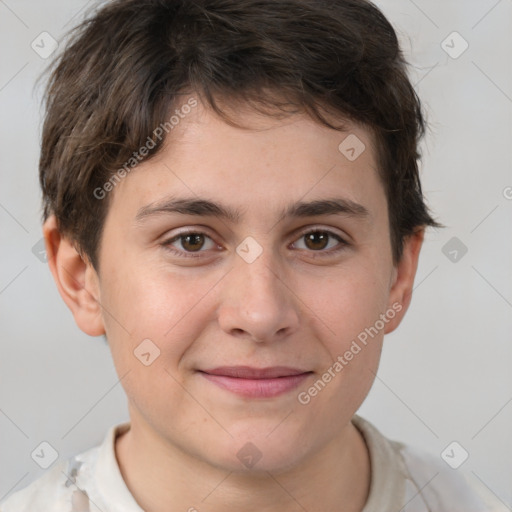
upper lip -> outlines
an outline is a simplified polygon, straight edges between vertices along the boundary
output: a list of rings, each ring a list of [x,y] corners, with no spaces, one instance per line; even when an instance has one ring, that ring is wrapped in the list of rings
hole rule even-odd
[[[233,377],[234,378],[257,379],[267,379],[274,378],[297,375],[305,373],[309,373],[309,371],[301,369],[283,366],[279,366],[263,368],[255,368],[247,366],[225,366],[206,370],[201,370],[202,372],[213,375]]]

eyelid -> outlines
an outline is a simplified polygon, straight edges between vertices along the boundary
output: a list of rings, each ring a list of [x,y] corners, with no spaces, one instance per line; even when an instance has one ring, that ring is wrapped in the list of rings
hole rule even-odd
[[[326,250],[320,250],[316,251],[312,250],[306,251],[316,256],[327,255],[333,254],[342,249],[351,245],[351,243],[347,240],[348,236],[344,236],[330,228],[325,227],[321,226],[309,226],[300,230],[294,235],[294,240],[292,244],[296,243],[300,238],[309,233],[313,233],[317,232],[326,233],[330,236],[336,239],[339,243],[337,247]]]
[[[294,233],[294,241],[303,236],[309,233],[314,233],[318,232],[327,233],[332,236],[339,239],[347,244],[349,243],[350,237],[348,234],[338,232],[334,228],[320,225],[314,225],[312,226],[308,226],[304,228],[300,228],[299,230]]]
[[[185,228],[181,231],[174,234],[170,238],[166,238],[162,243],[162,246],[167,250],[181,257],[202,257],[202,253],[206,253],[210,250],[186,251],[177,249],[172,246],[172,244],[180,239],[180,238],[189,234],[197,234],[202,235],[206,238],[208,238],[218,247],[219,245],[212,236],[208,234],[207,229],[202,226],[198,228]]]
[[[164,240],[162,243],[165,249],[181,257],[202,257],[201,253],[208,253],[209,250],[187,251],[176,249],[171,245],[180,239],[180,237],[190,234],[198,234],[210,239],[215,244],[219,247],[219,245],[209,233],[208,235],[208,229],[203,226],[196,228],[187,227],[176,233],[171,237]],[[320,250],[316,251],[312,250],[306,251],[317,257],[324,255],[328,255],[333,254],[351,244],[346,238],[331,228],[320,226],[308,226],[301,229],[294,234],[294,238],[291,244],[296,243],[300,238],[309,233],[319,232],[326,233],[330,236],[336,239],[339,243],[337,247],[326,250]]]

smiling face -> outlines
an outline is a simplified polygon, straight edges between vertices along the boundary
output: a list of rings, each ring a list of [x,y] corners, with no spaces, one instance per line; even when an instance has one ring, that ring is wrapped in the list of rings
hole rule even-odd
[[[240,460],[246,449],[262,455],[255,468],[279,471],[296,465],[338,438],[368,393],[377,370],[384,333],[395,329],[406,309],[417,257],[417,248],[404,247],[403,269],[393,265],[385,192],[378,175],[370,132],[349,123],[349,132],[340,132],[317,124],[307,116],[295,114],[281,121],[248,112],[242,118],[249,131],[229,126],[210,111],[199,107],[182,121],[157,156],[136,168],[113,190],[99,254],[99,276],[87,267],[87,286],[102,307],[100,313],[73,311],[80,327],[91,334],[106,332],[117,370],[128,397],[133,431],[218,467],[233,471],[245,470]],[[346,157],[337,147],[351,133],[367,147],[356,159]],[[267,375],[234,368],[271,369]]]

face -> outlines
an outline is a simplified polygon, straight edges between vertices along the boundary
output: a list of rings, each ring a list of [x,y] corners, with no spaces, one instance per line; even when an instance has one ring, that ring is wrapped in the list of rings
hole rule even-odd
[[[99,272],[95,285],[101,309],[101,323],[107,335],[117,370],[129,400],[132,424],[186,453],[228,470],[240,471],[242,450],[262,454],[258,469],[275,471],[293,466],[329,444],[348,423],[370,390],[378,364],[384,333],[394,329],[403,311],[397,284],[398,269],[393,264],[386,202],[369,131],[349,123],[347,133],[329,129],[298,113],[281,121],[246,111],[242,119],[248,130],[232,127],[201,106],[181,121],[158,156],[138,166],[114,188],[105,224],[99,256]],[[357,143],[356,152],[339,145],[349,134]],[[356,156],[363,142],[365,150]]]

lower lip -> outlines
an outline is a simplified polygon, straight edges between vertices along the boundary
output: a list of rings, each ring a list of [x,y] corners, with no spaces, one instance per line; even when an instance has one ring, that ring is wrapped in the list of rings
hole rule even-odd
[[[295,375],[264,379],[253,379],[237,378],[225,376],[208,374],[203,372],[200,372],[206,379],[220,387],[239,395],[252,398],[265,398],[274,397],[283,394],[292,390],[299,386],[303,381],[311,375],[311,373],[306,373]]]

